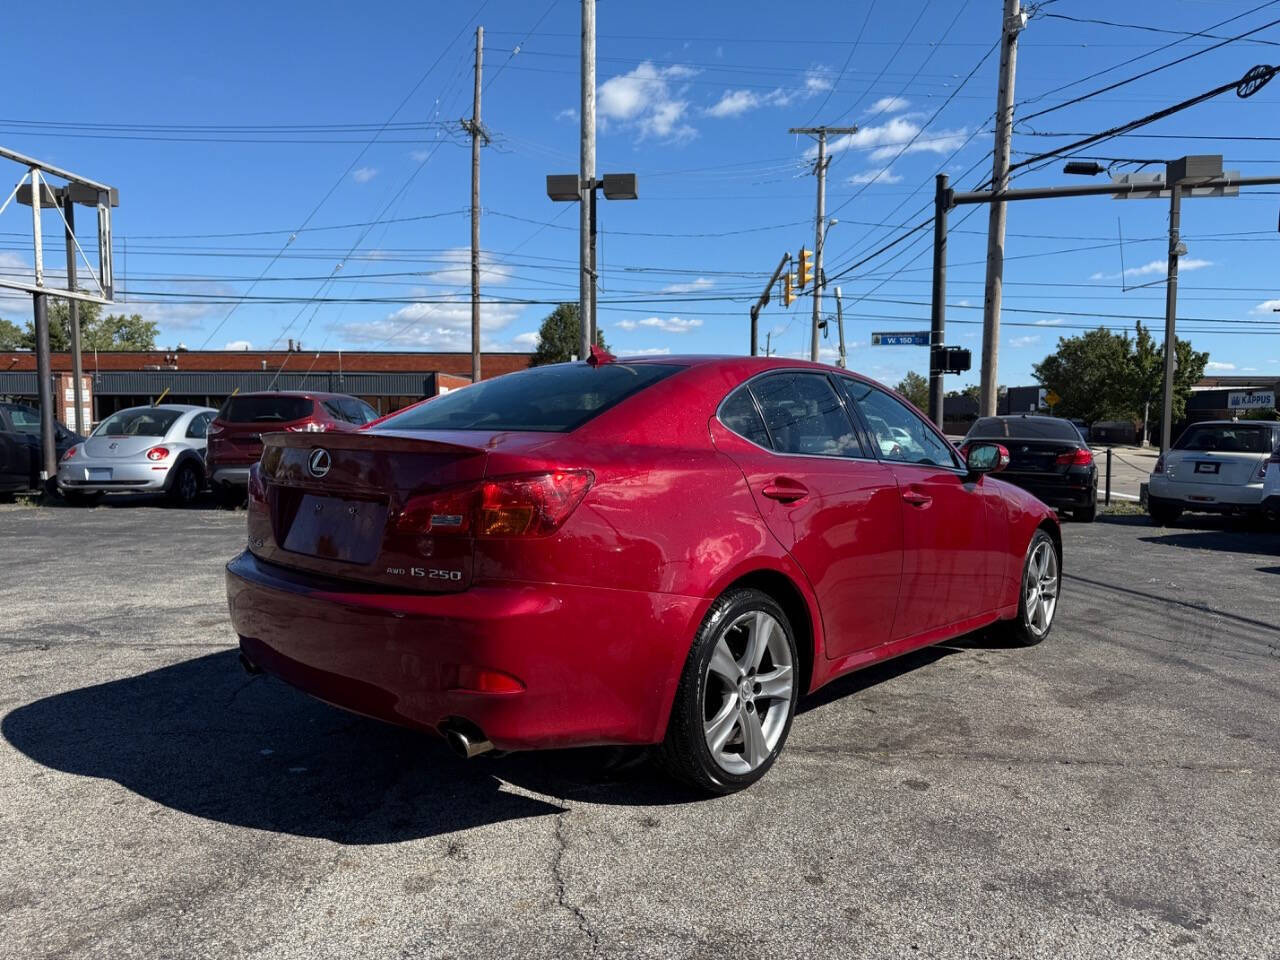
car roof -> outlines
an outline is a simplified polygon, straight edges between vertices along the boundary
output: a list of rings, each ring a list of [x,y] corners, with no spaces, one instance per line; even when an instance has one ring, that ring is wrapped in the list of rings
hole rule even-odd
[[[1276,425],[1278,421],[1254,420],[1210,420],[1206,421],[1198,421],[1194,423],[1188,424],[1188,429],[1205,426],[1261,426]]]
[[[135,410],[150,409],[168,410],[175,411],[182,413],[212,411],[214,408],[197,405],[161,403],[163,404],[150,404],[138,405],[120,410],[113,413],[127,412]]]
[[[308,398],[350,397],[350,394],[334,392],[303,390],[268,390],[264,391],[241,392],[234,395],[238,397],[265,397],[288,396]]]

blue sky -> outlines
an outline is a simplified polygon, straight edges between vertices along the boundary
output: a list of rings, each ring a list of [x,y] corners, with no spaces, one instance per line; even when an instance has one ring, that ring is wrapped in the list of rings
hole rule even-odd
[[[116,3],[60,64],[54,37],[4,30],[0,52],[10,77],[31,78],[2,110],[0,143],[119,186],[122,200],[115,222],[117,279],[133,309],[159,321],[161,345],[265,347],[298,336],[307,348],[468,349],[469,152],[456,123],[470,112],[474,25],[486,27],[484,119],[495,140],[482,156],[484,295],[486,348],[527,349],[550,306],[509,301],[576,299],[577,207],[545,198],[544,175],[577,170],[578,6],[573,0],[492,0],[484,3]],[[999,0],[692,4],[599,2],[599,171],[636,171],[640,200],[601,203],[601,327],[617,352],[746,352],[749,306],[783,252],[813,245],[814,178],[808,173],[812,141],[786,133],[791,125],[858,123],[861,133],[835,143],[829,181],[827,271],[831,277],[928,215],[936,172],[969,189],[990,174]],[[1102,198],[1010,204],[1000,382],[1021,384],[1059,336],[1100,324],[1131,328],[1130,315],[1163,317],[1163,284],[1121,290],[1121,251],[1128,287],[1163,277],[1167,204]],[[1196,346],[1211,353],[1211,372],[1280,374],[1279,190],[1185,203],[1180,317]],[[1022,36],[1017,81],[1020,117],[1209,46],[1217,40],[1061,19],[1061,15],[1194,32],[1258,7],[1258,2],[1151,2],[1046,4]],[[871,331],[927,328],[931,248],[927,230],[841,277],[851,366],[890,382],[927,364],[921,348],[867,346]],[[1280,62],[1280,25],[1146,78],[1018,125],[1014,160],[1070,141],[1043,133],[1093,133],[1234,79],[1256,62]],[[1177,115],[1084,152],[1090,156],[1158,161],[1185,153],[1224,153],[1227,167],[1251,174],[1280,171],[1280,81],[1246,101],[1229,94]],[[951,214],[949,342],[979,350],[986,209],[963,207]],[[760,320],[779,353],[807,354],[809,300],[784,310],[776,297]],[[0,270],[29,270],[29,209],[12,206],[0,218]],[[1213,31],[1224,38],[1280,18],[1277,2]],[[1018,185],[1076,182],[1057,162],[1018,178]],[[0,300],[0,316],[23,321],[30,309],[26,298]]]

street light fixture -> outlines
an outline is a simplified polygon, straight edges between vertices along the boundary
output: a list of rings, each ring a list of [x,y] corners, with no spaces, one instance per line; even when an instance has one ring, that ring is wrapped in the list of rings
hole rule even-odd
[[[589,274],[589,302],[580,302],[580,322],[586,335],[583,339],[588,346],[597,344],[596,287],[597,276],[596,269],[596,191],[602,189],[607,200],[637,200],[637,179],[635,173],[605,174],[600,178],[583,180],[576,174],[546,175],[546,191],[549,198],[556,202],[582,201],[585,197],[589,203],[589,262],[585,268]]]
[[[1064,165],[1063,172],[1066,174],[1076,175],[1095,176],[1104,172],[1106,168],[1094,161],[1069,161]]]

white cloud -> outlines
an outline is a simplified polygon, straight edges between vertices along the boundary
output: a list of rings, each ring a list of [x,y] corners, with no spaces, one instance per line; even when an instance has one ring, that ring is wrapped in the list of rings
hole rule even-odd
[[[1034,344],[1040,341],[1041,337],[1037,334],[1012,337],[1008,341],[1009,346],[1013,348],[1023,348]]]
[[[352,173],[352,177],[355,182],[362,184],[371,181],[378,173],[377,169],[370,167],[361,167],[356,169]]]
[[[572,107],[567,107],[557,113],[555,117],[556,121],[571,122],[577,121],[578,117],[578,112],[576,108]]]
[[[1123,278],[1132,278],[1146,276],[1164,276],[1167,272],[1168,266],[1166,258],[1151,261],[1141,266],[1124,269]],[[1212,261],[1194,258],[1185,258],[1180,260],[1179,267],[1180,272],[1192,271],[1214,265]],[[1090,280],[1121,280],[1121,273],[1106,274],[1098,272],[1091,275]]]
[[[671,354],[670,348],[664,347],[658,348],[624,349],[618,351],[617,355],[621,357],[630,356],[658,356]]]
[[[597,110],[605,125],[611,122],[637,130],[639,139],[652,138],[678,141],[692,139],[698,133],[685,119],[689,104],[683,97],[684,89],[678,86],[679,81],[693,76],[697,71],[683,65],[657,66],[650,61],[645,61],[628,73],[612,77],[599,86],[597,97]]]
[[[664,318],[654,316],[639,321],[640,326],[655,328],[667,333],[678,334],[684,334],[702,325],[702,321],[697,318],[691,318],[687,320],[677,317]]]
[[[1271,313],[1280,310],[1280,299],[1271,299],[1263,302],[1254,307],[1251,312],[1260,314],[1267,313]]]
[[[330,329],[346,338],[348,342],[361,347],[369,347],[376,344],[393,349],[415,348],[437,350],[462,351],[470,349],[471,304],[469,295],[452,294],[439,296],[431,302],[410,304],[381,319],[369,321],[351,321],[334,325]],[[480,316],[482,348],[488,350],[500,349],[508,346],[498,336],[523,310],[522,304],[482,303]]]
[[[415,163],[422,164],[426,162],[431,157],[431,151],[425,150],[415,150],[410,152],[410,157]]]
[[[614,325],[616,328],[629,331],[637,329],[637,322],[633,320],[625,319],[616,322]]]
[[[940,154],[953,152],[963,144],[970,132],[965,128],[927,131],[912,142],[922,131],[920,124],[910,117],[898,115],[881,124],[872,124],[861,127],[856,133],[838,137],[827,146],[830,154],[853,150],[871,150],[869,158],[872,162],[891,160],[902,154],[929,152]],[[816,146],[806,151],[806,156],[816,156]]]
[[[871,114],[890,113],[895,113],[904,110],[911,104],[904,98],[896,96],[891,96],[879,99],[871,105],[870,110]]]
[[[1208,361],[1205,366],[1206,371],[1223,372],[1228,372],[1236,370],[1236,366],[1234,363],[1214,361]]]
[[[888,184],[900,183],[904,177],[893,173],[891,169],[886,167],[878,170],[868,170],[852,175],[846,179],[846,183],[854,185],[875,183]]]
[[[470,286],[470,247],[456,247],[445,250],[438,258],[446,264],[423,275],[431,282],[447,286]],[[499,285],[507,283],[511,278],[511,267],[495,261],[492,254],[482,250],[480,254],[480,274],[482,285]]]
[[[1054,326],[1059,325],[1063,322],[1061,318],[1053,318],[1051,319],[1040,319],[1035,321],[1035,325],[1044,326]]]
[[[833,86],[833,72],[831,68],[824,65],[815,65],[806,71],[804,81],[806,91],[812,95],[830,90]]]
[[[714,281],[704,277],[700,277],[691,282],[677,283],[661,288],[660,293],[689,293],[696,292],[708,289],[714,286]]]
[[[540,341],[540,334],[536,331],[530,331],[518,334],[512,338],[512,343],[516,348],[521,349],[527,348],[532,349],[536,349]]]
[[[780,87],[763,94],[746,89],[726,90],[718,102],[706,110],[707,115],[719,118],[738,116],[747,111],[762,106],[786,106],[795,99],[795,94],[789,93]]]
[[[252,349],[252,344],[249,340],[229,340],[224,346],[223,350],[238,350],[243,351]]]

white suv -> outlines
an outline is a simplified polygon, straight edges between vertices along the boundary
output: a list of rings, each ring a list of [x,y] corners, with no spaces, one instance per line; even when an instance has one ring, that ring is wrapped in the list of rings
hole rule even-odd
[[[1171,524],[1184,511],[1227,513],[1257,513],[1262,509],[1264,479],[1268,473],[1269,460],[1280,441],[1280,423],[1263,421],[1211,421],[1190,425],[1169,450],[1160,456],[1149,478],[1148,493],[1148,511],[1153,521],[1161,526]],[[1276,492],[1280,495],[1280,478],[1276,478]]]

